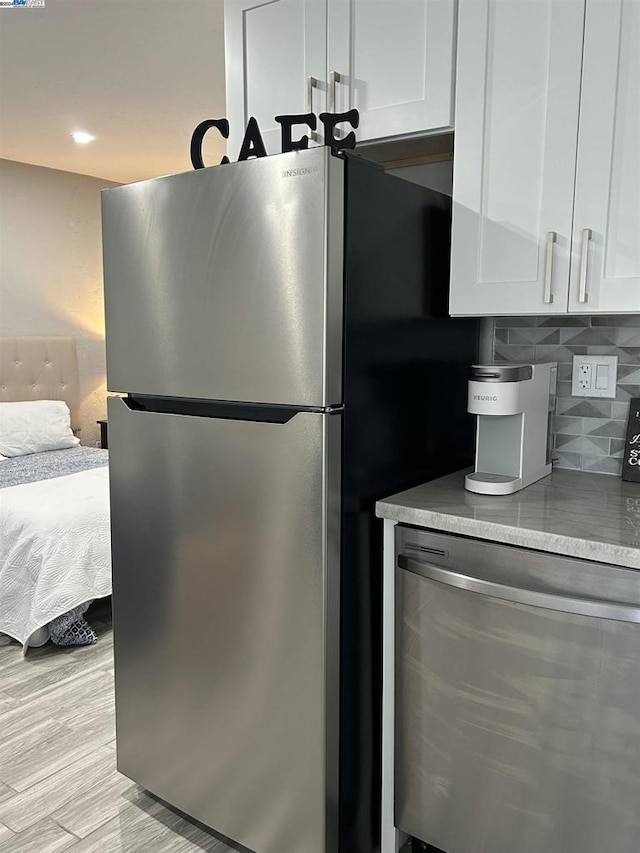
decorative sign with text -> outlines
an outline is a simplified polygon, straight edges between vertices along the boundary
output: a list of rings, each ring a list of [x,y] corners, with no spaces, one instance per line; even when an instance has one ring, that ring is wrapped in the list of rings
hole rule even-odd
[[[622,475],[622,479],[630,481],[640,482],[640,398],[634,398],[630,400],[630,407],[627,434],[624,449],[624,453]]]
[[[321,113],[318,117],[323,125],[325,144],[331,147],[334,152],[355,148],[356,142],[355,132],[351,132],[340,138],[336,136],[338,124],[345,122],[355,129],[359,127],[359,112],[355,109],[342,113]],[[297,139],[293,140],[293,127],[302,126],[314,132],[319,124],[314,113],[296,115],[286,115],[276,116],[275,120],[281,127],[281,149],[283,153],[308,149],[310,137],[304,133]],[[205,135],[210,129],[215,128],[225,140],[229,138],[229,123],[226,118],[205,120],[196,127],[192,135],[190,148],[191,158],[194,169],[205,168],[202,152],[202,147]],[[256,117],[250,117],[246,129],[238,160],[242,161],[254,157],[268,156]],[[224,156],[220,164],[230,163],[229,158]]]

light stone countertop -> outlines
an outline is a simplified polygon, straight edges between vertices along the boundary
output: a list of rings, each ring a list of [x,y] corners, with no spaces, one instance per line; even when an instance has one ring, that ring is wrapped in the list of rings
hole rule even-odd
[[[526,488],[509,496],[489,496],[472,493],[464,489],[464,470],[405,491],[380,501],[376,505],[376,516],[412,525],[622,566],[640,569],[640,483],[623,482],[615,476],[559,470]]]

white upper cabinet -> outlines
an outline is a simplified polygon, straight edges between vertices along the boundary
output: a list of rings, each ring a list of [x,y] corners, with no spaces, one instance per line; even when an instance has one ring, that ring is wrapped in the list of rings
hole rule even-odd
[[[583,77],[578,143],[575,205],[569,310],[573,312],[602,313],[640,312],[640,0],[588,0],[586,7]]]
[[[326,109],[326,0],[225,0],[225,53],[227,108],[230,130],[227,151],[231,161],[237,160],[248,120],[252,115],[257,119],[267,153],[272,154],[281,152],[281,127],[273,120],[276,115],[313,113],[317,115]],[[293,139],[310,134],[309,129],[302,126],[293,130]]]
[[[453,109],[456,5],[454,0],[328,0],[328,39],[329,109],[340,113],[356,107],[360,112],[359,142],[450,129],[453,125]]]
[[[640,311],[640,77],[639,0],[460,0],[453,205],[452,262],[450,311],[456,315],[560,314],[570,312],[604,313]]]
[[[460,0],[459,11],[456,124],[454,167],[452,257],[450,310],[452,314],[498,315],[565,311],[570,261],[575,159],[579,104],[584,5],[581,0]]]
[[[413,136],[452,128],[453,115],[456,0],[225,0],[225,32],[227,115],[230,122],[229,157],[236,160],[249,116],[257,117],[268,154],[281,151],[280,126],[274,122],[274,115],[347,111],[355,106],[360,112],[360,126],[356,133],[359,142]],[[322,127],[319,123],[317,140],[322,141]],[[294,139],[306,133],[302,126]]]

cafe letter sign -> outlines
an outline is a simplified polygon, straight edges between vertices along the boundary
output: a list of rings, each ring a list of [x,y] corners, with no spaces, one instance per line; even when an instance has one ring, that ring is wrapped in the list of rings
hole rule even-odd
[[[335,152],[355,148],[356,138],[353,131],[342,138],[336,138],[336,125],[342,122],[349,123],[355,130],[359,125],[359,114],[356,108],[343,113],[321,113],[318,117],[324,128],[325,144],[330,146]],[[314,113],[301,114],[276,116],[275,120],[281,127],[281,145],[283,153],[307,149],[309,144],[309,136],[304,134],[293,140],[294,127],[306,127],[315,132],[318,122]],[[225,140],[229,138],[229,123],[226,118],[205,120],[196,127],[192,135],[190,148],[191,158],[194,169],[205,168],[202,153],[203,140],[208,131],[215,128]],[[254,157],[263,157],[267,155],[258,123],[254,117],[250,117],[246,129],[238,160],[242,161]],[[220,164],[230,163],[229,159],[226,155]]]

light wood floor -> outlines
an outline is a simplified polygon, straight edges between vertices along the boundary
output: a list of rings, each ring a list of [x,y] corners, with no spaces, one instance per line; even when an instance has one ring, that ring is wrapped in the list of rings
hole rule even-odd
[[[18,644],[0,645],[0,853],[124,853],[234,853],[227,845],[171,811],[116,771],[113,683],[112,635],[109,611],[103,608],[90,620],[100,639],[95,646],[71,649],[48,646],[30,651],[25,659]]]

